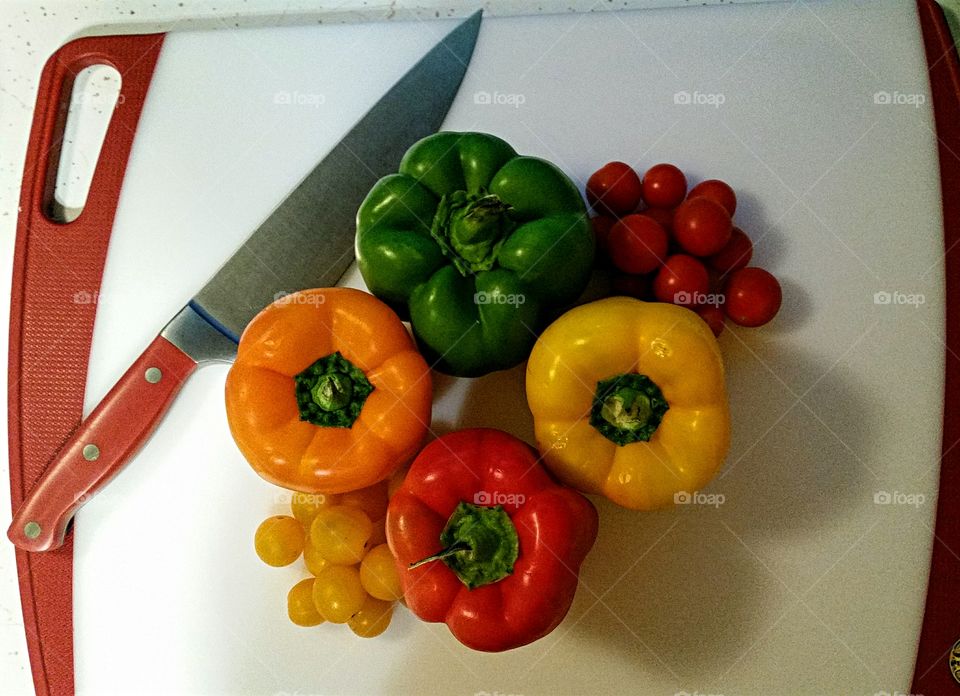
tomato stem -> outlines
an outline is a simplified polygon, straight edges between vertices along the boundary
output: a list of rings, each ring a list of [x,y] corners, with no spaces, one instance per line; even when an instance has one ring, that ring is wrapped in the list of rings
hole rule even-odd
[[[359,416],[367,397],[374,389],[364,373],[336,351],[319,359],[294,377],[296,399],[301,420],[323,427],[341,427],[350,428]]]
[[[607,438],[619,446],[639,441],[649,441],[669,407],[659,387],[647,376],[634,373],[625,373],[598,382],[591,411],[590,420],[591,425]]]

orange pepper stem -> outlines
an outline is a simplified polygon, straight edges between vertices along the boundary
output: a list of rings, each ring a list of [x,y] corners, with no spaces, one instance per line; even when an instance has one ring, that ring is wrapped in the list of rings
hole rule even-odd
[[[605,437],[619,446],[623,446],[638,441],[649,441],[659,425],[669,406],[658,386],[645,375],[633,373],[624,373],[598,382],[590,416],[590,424]]]
[[[359,416],[367,396],[375,389],[364,373],[339,353],[335,352],[319,359],[294,377],[296,399],[301,420],[323,427],[341,427],[350,428]]]

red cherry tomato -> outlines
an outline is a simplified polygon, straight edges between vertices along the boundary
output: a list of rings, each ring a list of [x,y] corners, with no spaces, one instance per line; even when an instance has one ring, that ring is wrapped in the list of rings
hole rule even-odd
[[[748,267],[732,271],[725,285],[725,312],[730,319],[741,326],[750,327],[760,326],[768,322],[777,314],[782,302],[782,292],[780,284],[774,276],[765,270],[757,267]]]
[[[651,296],[651,276],[633,274],[619,273],[614,276],[612,283],[613,287],[616,294],[635,298],[643,300],[648,300]]]
[[[609,235],[612,228],[616,223],[616,219],[603,215],[598,215],[591,218],[592,226],[596,243],[597,252],[600,257],[609,258]]]
[[[695,312],[705,321],[715,336],[719,336],[723,331],[725,320],[725,315],[723,307],[719,305],[702,305],[695,308]]]
[[[667,254],[668,236],[665,230],[653,219],[641,214],[633,214],[624,217],[614,225],[610,232],[609,245],[611,259],[616,268],[627,273],[641,274],[653,271],[660,265]]]
[[[683,200],[686,193],[687,184],[686,179],[682,171],[674,165],[663,163],[652,166],[644,175],[642,185],[642,192],[643,198],[650,207],[672,208],[677,205]]]
[[[740,228],[733,226],[730,239],[722,249],[708,259],[708,264],[714,269],[722,273],[726,273],[741,268],[746,267],[752,257],[753,247],[751,240]]]
[[[696,305],[704,299],[709,289],[709,280],[707,270],[699,260],[684,254],[676,254],[668,258],[655,277],[653,286],[656,299],[660,301],[686,306]]]
[[[636,172],[626,163],[615,161],[607,164],[592,174],[588,180],[586,188],[587,198],[592,208],[599,213],[608,213],[616,217],[633,212],[641,202],[642,192],[642,183]]]
[[[642,214],[653,219],[657,222],[669,233],[672,229],[674,209],[670,208],[665,208],[649,207],[642,212]]]
[[[673,236],[686,252],[699,257],[710,256],[720,251],[730,239],[732,224],[730,216],[721,204],[707,198],[697,197],[683,202],[675,211],[673,222]]]
[[[704,197],[718,203],[724,207],[731,217],[734,215],[737,204],[737,199],[734,190],[727,184],[720,180],[712,179],[701,182],[692,188],[688,195],[688,199],[699,197]]]

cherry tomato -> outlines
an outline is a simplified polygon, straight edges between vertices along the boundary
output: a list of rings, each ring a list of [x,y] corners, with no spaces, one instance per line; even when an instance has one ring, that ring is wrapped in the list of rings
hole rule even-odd
[[[341,494],[339,504],[358,508],[364,512],[371,521],[384,518],[388,502],[387,495],[387,483],[384,481],[371,486]]]
[[[620,295],[645,300],[650,299],[651,283],[651,277],[648,275],[642,275],[622,273],[617,273],[613,278],[612,285],[615,292]]]
[[[654,270],[661,264],[667,253],[668,236],[665,230],[651,218],[641,214],[633,214],[624,217],[614,225],[610,233],[609,244],[611,259],[617,268],[628,273],[646,273]]]
[[[359,572],[356,567],[348,566],[330,566],[314,579],[312,596],[316,608],[323,618],[332,623],[346,623],[352,616],[358,612],[368,597],[360,582]]]
[[[728,278],[725,288],[726,299],[725,310],[728,317],[737,324],[747,327],[760,326],[768,322],[777,314],[782,302],[782,292],[780,284],[774,276],[763,269],[755,267],[748,267],[733,271]]]
[[[715,270],[725,273],[741,268],[746,267],[752,257],[753,247],[751,240],[740,228],[733,226],[730,238],[727,243],[722,249],[707,260],[709,265]]]
[[[709,280],[707,270],[699,260],[684,254],[676,254],[668,258],[655,277],[653,285],[655,296],[657,300],[685,306],[691,306],[700,302],[706,295],[709,289]]]
[[[598,215],[591,218],[591,221],[595,239],[597,251],[599,256],[605,259],[609,259],[609,237],[611,229],[617,223],[616,219],[605,215]]]
[[[358,508],[345,505],[338,505],[322,510],[315,518],[310,531],[311,543],[315,548],[329,563],[339,565],[351,565],[361,561],[367,543],[372,534],[372,524],[368,516]]]
[[[688,199],[699,197],[705,197],[718,203],[724,207],[731,217],[734,215],[737,204],[736,194],[730,186],[721,180],[713,179],[701,182],[692,188],[688,195]]]
[[[299,581],[288,593],[287,604],[288,616],[293,623],[299,626],[306,627],[315,626],[324,622],[324,619],[317,610],[313,600],[313,590],[314,578],[310,578]]]
[[[393,602],[385,601],[372,597],[368,597],[362,606],[347,622],[351,630],[358,636],[364,638],[371,638],[382,634],[390,624],[393,610]]]
[[[308,530],[317,513],[324,507],[336,504],[336,496],[317,493],[306,493],[294,491],[291,495],[291,510],[294,517],[303,525]]]
[[[710,256],[720,251],[729,240],[732,230],[732,222],[729,214],[722,205],[710,199],[699,197],[684,201],[675,211],[673,223],[673,236],[686,252],[699,257]]]
[[[382,544],[373,548],[365,555],[360,567],[360,577],[363,587],[371,596],[383,600],[397,600],[403,596],[400,579],[395,560],[387,544]]]
[[[674,208],[667,208],[649,207],[642,212],[642,214],[653,219],[661,225],[665,231],[670,232],[672,229],[674,212]]]
[[[308,540],[303,551],[303,558],[304,564],[307,569],[312,575],[317,576],[327,567],[331,565]]]
[[[303,552],[305,534],[302,526],[294,517],[278,515],[267,518],[261,523],[255,533],[254,542],[256,553],[263,562],[274,567],[286,566],[294,562]]]
[[[629,213],[636,209],[641,202],[642,192],[642,185],[639,176],[627,163],[615,161],[607,164],[592,174],[588,180],[586,188],[587,198],[592,208],[599,213],[608,213],[616,217]]]
[[[647,204],[652,207],[671,208],[682,202],[686,194],[687,182],[682,171],[674,165],[663,163],[652,166],[644,175],[642,182],[642,195]]]
[[[695,312],[705,321],[715,336],[719,336],[723,331],[725,320],[725,316],[723,307],[719,305],[702,305],[695,308]]]
[[[388,480],[387,492],[388,500],[393,497],[394,493],[399,489],[405,479],[409,467],[402,467],[393,473]]]

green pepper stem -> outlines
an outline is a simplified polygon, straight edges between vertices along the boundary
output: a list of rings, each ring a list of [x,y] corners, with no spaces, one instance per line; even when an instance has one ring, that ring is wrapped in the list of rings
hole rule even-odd
[[[502,506],[488,507],[475,505],[461,501],[448,520],[440,536],[442,551],[409,565],[411,569],[439,560],[449,567],[469,589],[496,582],[512,574],[515,562],[519,554],[519,541],[515,526]]]
[[[431,235],[438,243],[441,249],[463,276],[493,268],[500,248],[515,225],[509,215],[511,208],[497,196],[482,191],[478,194],[468,194],[464,191],[457,191],[443,197],[438,206],[431,228]]]

